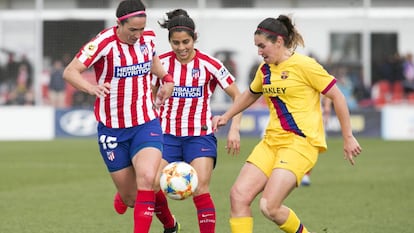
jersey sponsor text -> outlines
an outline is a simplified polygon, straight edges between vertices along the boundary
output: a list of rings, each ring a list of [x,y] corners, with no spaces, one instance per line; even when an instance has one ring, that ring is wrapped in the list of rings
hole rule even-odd
[[[203,91],[201,86],[195,87],[177,86],[175,86],[174,89],[172,96],[172,97],[181,98],[198,98],[203,96]]]
[[[270,95],[277,94],[286,94],[286,89],[288,88],[284,87],[263,87],[263,93],[266,94]]]
[[[119,66],[115,67],[115,72],[114,76],[118,78],[126,78],[136,76],[141,76],[146,74],[150,72],[151,68],[151,61],[141,63],[127,66]]]

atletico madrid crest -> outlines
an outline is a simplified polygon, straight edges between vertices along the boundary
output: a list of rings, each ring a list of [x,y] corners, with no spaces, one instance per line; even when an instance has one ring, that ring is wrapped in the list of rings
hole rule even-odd
[[[112,161],[116,158],[115,157],[114,151],[109,151],[108,150],[107,155],[108,160]]]
[[[141,44],[143,45],[140,45],[140,49],[142,54],[144,55],[148,55],[149,51],[147,46],[145,44]]]
[[[192,69],[192,75],[193,79],[198,79],[200,76],[200,69]]]

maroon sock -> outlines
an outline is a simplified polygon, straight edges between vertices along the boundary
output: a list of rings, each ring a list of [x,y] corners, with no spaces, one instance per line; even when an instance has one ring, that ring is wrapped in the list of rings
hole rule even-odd
[[[134,233],[147,233],[149,232],[152,221],[154,211],[155,201],[155,194],[153,190],[138,190],[134,208]]]
[[[163,225],[165,229],[172,228],[175,226],[174,218],[172,215],[168,206],[168,203],[165,195],[160,189],[155,195],[155,212],[156,216],[160,221]]]
[[[209,193],[205,193],[200,195],[193,198],[193,201],[196,207],[197,211],[200,233],[214,233],[215,231],[216,215],[215,207],[212,199]]]

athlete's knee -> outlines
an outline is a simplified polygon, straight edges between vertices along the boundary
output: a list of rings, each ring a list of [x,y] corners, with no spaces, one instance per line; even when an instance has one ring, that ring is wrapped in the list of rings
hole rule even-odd
[[[272,221],[274,221],[275,222],[281,210],[280,206],[272,205],[270,202],[269,204],[267,199],[262,197],[260,200],[260,209],[263,215]]]
[[[250,205],[254,197],[250,197],[252,196],[245,190],[240,189],[237,185],[233,185],[233,186],[230,191],[230,199],[231,203],[237,203],[237,205]]]
[[[138,171],[138,169],[136,169],[136,175],[135,179],[138,189],[145,190],[149,190],[154,188],[154,186],[156,186],[158,172],[150,169],[145,168],[144,170]]]
[[[136,181],[138,189],[146,190],[153,189],[155,185],[154,177],[152,176],[147,175],[144,175],[137,177]]]

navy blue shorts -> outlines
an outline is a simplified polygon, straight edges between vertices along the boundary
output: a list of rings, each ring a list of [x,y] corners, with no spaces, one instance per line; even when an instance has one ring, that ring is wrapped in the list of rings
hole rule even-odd
[[[170,163],[177,161],[184,161],[190,164],[195,158],[204,157],[210,157],[214,159],[214,164],[216,163],[217,153],[217,141],[216,137],[212,134],[204,136],[185,136],[181,137],[168,134],[164,134],[164,145],[163,158]]]
[[[153,147],[159,149],[162,153],[163,149],[163,135],[159,119],[156,119],[141,125],[128,128],[109,128],[99,122],[97,129],[98,133],[98,141],[101,155],[107,167],[108,171],[113,172],[123,169],[132,165],[132,159],[137,152],[143,148],[148,147]]]

